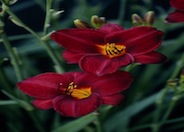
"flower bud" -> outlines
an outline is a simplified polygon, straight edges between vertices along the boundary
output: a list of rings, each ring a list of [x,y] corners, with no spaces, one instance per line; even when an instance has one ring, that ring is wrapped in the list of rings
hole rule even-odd
[[[139,26],[143,25],[144,22],[142,18],[137,14],[132,14],[131,19],[132,17],[132,23],[137,26]]]
[[[52,18],[55,19],[59,18],[60,16],[64,11],[65,10],[56,11],[53,9],[50,10]]]
[[[145,14],[144,18],[145,24],[148,26],[152,26],[154,22],[155,18],[155,13],[153,11],[149,11]]]
[[[77,19],[75,20],[74,21],[74,25],[78,28],[91,28],[91,26],[86,22],[82,20],[78,19]]]
[[[98,28],[101,27],[104,23],[105,25],[106,21],[104,17],[99,17],[96,15],[95,15],[91,17],[91,24],[96,28]]]
[[[178,84],[179,79],[175,78],[177,79],[169,79],[167,82],[168,86],[172,87],[176,87]]]
[[[12,18],[14,17],[9,16],[9,19],[16,25],[20,27],[23,27],[24,26],[22,22],[19,20]]]

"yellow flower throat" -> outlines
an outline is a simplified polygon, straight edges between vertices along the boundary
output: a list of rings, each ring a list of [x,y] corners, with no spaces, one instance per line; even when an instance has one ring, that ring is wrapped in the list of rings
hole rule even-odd
[[[69,84],[67,88],[62,88],[62,83],[59,84],[58,90],[64,95],[68,95],[73,97],[77,99],[82,99],[87,98],[92,94],[91,89],[91,87],[82,87],[80,88],[76,86],[78,85],[74,84],[74,82],[73,82],[69,83]]]

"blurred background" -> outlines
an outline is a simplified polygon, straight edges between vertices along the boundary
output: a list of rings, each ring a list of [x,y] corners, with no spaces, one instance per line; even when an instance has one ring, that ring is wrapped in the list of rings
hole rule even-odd
[[[113,107],[108,109],[102,107],[98,110],[103,114],[99,114],[100,126],[104,132],[124,132],[128,131],[143,132],[182,132],[184,129],[184,115],[183,113],[184,97],[182,89],[184,90],[182,79],[184,63],[183,55],[184,47],[184,23],[170,24],[166,24],[165,19],[170,12],[175,11],[169,4],[169,0],[53,0],[51,6],[53,14],[59,11],[63,12],[59,15],[53,15],[47,33],[57,30],[67,28],[74,28],[73,20],[77,19],[81,19],[89,23],[91,16],[96,15],[106,18],[107,22],[113,22],[119,24],[126,29],[133,27],[131,15],[136,13],[143,17],[145,13],[151,10],[155,12],[155,22],[153,26],[166,33],[164,34],[162,46],[157,50],[168,57],[167,61],[161,64],[139,65],[130,70],[135,80],[129,89],[122,93],[126,96],[123,104],[117,107]],[[78,119],[63,117],[53,110],[42,111],[34,108],[31,104],[32,98],[25,96],[17,89],[16,85],[21,79],[17,79],[10,57],[6,47],[3,43],[3,41],[0,37],[0,125],[0,132],[74,132],[80,131],[83,132],[94,132],[98,131],[99,124],[92,119],[88,118],[80,118]],[[58,71],[41,42],[31,33],[27,30],[11,20],[11,15],[7,13],[3,17],[4,27],[3,27],[10,45],[13,49],[20,61],[19,65],[21,68],[22,80],[41,73]],[[43,33],[46,13],[46,0],[19,0],[15,3],[8,6],[13,13],[28,27],[41,36],[48,35]],[[48,39],[48,42],[58,59],[64,71],[75,71],[80,69],[77,65],[68,65],[62,58],[61,53],[63,49],[54,42]],[[165,113],[168,113],[167,118],[161,122]],[[180,89],[179,95],[176,90]],[[77,125],[76,120],[80,121]],[[129,68],[123,68],[124,71]],[[153,127],[157,125],[160,127]]]

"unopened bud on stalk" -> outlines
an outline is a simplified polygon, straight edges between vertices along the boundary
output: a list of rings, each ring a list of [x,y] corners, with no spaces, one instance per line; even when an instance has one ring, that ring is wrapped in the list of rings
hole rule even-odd
[[[144,18],[145,24],[148,26],[152,26],[154,22],[155,18],[155,13],[153,11],[149,11],[145,14]]]
[[[95,15],[91,17],[91,23],[95,28],[99,28],[100,27],[104,24],[106,23],[105,17],[99,17],[96,15]]]
[[[77,19],[75,20],[74,21],[74,25],[78,28],[91,28],[91,26],[86,22],[82,20],[78,19]]]
[[[178,83],[179,79],[175,78],[177,79],[169,79],[167,82],[168,86],[175,87],[179,84]]]
[[[18,26],[23,27],[23,25],[21,21],[15,19],[10,16],[9,17],[9,18],[14,24]]]
[[[132,14],[131,19],[132,17],[132,23],[137,26],[139,26],[143,25],[144,22],[142,18],[137,14]]]
[[[53,9],[50,10],[52,18],[55,19],[60,17],[60,16],[64,11],[65,10],[56,11]]]

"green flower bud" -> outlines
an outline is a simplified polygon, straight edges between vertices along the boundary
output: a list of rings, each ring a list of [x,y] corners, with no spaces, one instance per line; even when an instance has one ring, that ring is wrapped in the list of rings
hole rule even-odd
[[[96,15],[95,15],[91,17],[91,24],[96,28],[98,28],[101,27],[104,23],[105,25],[106,21],[104,17],[99,17]]]
[[[53,9],[50,10],[52,18],[55,19],[59,18],[60,16],[64,11],[65,10],[56,11]]]
[[[78,19],[77,19],[75,20],[74,21],[74,25],[78,28],[91,28],[91,26],[86,22],[82,20]]]
[[[9,19],[16,25],[20,27],[23,27],[24,26],[22,22],[19,20],[12,18],[14,17],[9,16]]]
[[[176,87],[178,84],[179,79],[175,78],[177,79],[169,79],[167,82],[168,86],[172,87]]]
[[[145,14],[144,18],[145,24],[148,26],[152,26],[154,22],[155,18],[155,13],[153,11],[149,11]]]
[[[142,26],[144,23],[143,19],[137,14],[132,14],[131,19],[132,17],[132,23],[136,26]]]

